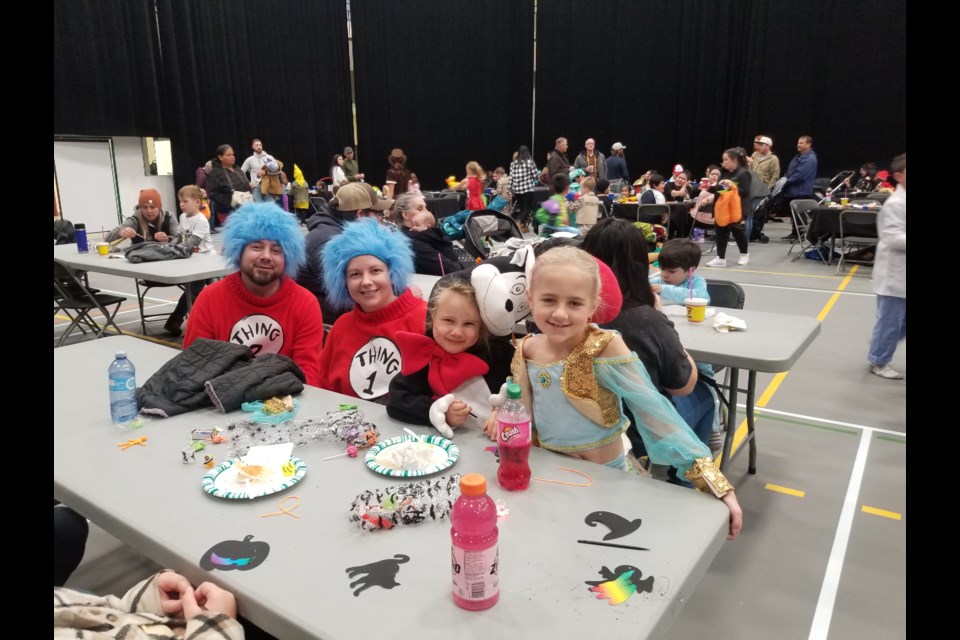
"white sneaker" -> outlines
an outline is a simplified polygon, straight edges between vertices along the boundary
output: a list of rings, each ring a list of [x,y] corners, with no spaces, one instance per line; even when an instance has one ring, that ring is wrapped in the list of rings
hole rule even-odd
[[[749,261],[749,255],[747,254],[742,254],[739,259],[738,261],[738,265],[748,265]]]
[[[887,365],[879,366],[871,365],[871,371],[872,373],[882,378],[899,380],[904,378],[903,374],[900,373],[891,368]]]
[[[722,258],[717,257],[706,263],[706,267],[726,267],[726,260]]]

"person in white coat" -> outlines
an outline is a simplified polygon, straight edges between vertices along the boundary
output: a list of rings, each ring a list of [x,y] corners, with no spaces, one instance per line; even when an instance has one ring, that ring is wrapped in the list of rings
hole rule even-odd
[[[873,330],[868,357],[872,373],[887,379],[902,379],[904,375],[889,366],[899,341],[906,338],[906,153],[895,157],[891,164],[891,173],[898,183],[895,191],[884,203],[879,213],[877,222],[879,242],[877,248],[873,272],[874,288],[877,298],[876,323]]]

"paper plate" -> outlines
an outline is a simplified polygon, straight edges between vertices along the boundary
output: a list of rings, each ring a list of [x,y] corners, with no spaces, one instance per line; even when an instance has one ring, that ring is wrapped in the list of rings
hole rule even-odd
[[[442,471],[452,466],[459,458],[459,448],[451,440],[435,435],[426,435],[419,439],[409,435],[404,435],[379,442],[368,451],[365,457],[365,463],[368,468],[377,473],[388,476],[401,477],[418,477]],[[390,448],[407,443],[411,443],[419,440],[436,449],[432,453],[427,464],[415,469],[403,469],[397,468],[384,459],[386,454],[391,454]]]
[[[293,476],[285,476],[279,469],[275,474],[271,482],[244,482],[238,479],[236,464],[241,459],[237,458],[231,459],[217,466],[203,477],[201,484],[203,490],[213,496],[226,499],[253,499],[282,491],[296,484],[305,476],[307,468],[304,462],[296,457],[291,457],[290,462],[296,467]]]

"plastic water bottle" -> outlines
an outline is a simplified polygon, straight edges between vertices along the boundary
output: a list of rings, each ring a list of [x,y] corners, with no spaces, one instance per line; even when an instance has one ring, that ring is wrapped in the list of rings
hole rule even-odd
[[[124,351],[118,351],[108,370],[110,405],[110,412],[112,421],[117,424],[125,424],[135,419],[138,413],[136,391],[135,367]]]
[[[832,202],[832,195],[831,193],[828,189],[827,191],[824,198],[824,203],[829,206]]]
[[[467,474],[462,477],[460,485],[460,496],[454,504],[450,517],[451,523],[453,601],[461,607],[470,610],[483,610],[493,606],[499,599],[499,567],[497,513],[495,503],[486,492],[486,478],[480,474]]]
[[[75,238],[79,254],[80,253],[88,253],[88,243],[86,231],[84,223],[77,223],[74,228],[75,234]]]
[[[497,415],[498,431],[497,439],[500,461],[497,475],[500,485],[507,490],[523,490],[528,487],[531,475],[529,464],[529,457],[531,446],[531,415],[521,400],[521,387],[513,381],[507,385],[507,401],[501,408]]]

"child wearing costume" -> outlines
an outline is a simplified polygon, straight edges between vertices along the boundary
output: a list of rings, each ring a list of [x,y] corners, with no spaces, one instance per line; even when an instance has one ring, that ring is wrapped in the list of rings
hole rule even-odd
[[[439,283],[433,290],[428,305],[426,335],[398,331],[395,337],[403,357],[403,370],[391,381],[386,413],[395,419],[414,424],[433,425],[444,437],[453,438],[453,430],[468,422],[474,416],[485,418],[489,412],[491,392],[499,389],[509,372],[510,346],[503,340],[490,341],[488,331],[481,318],[473,286],[466,279],[458,278]],[[502,352],[494,356],[492,350]]]
[[[554,193],[548,200],[542,203],[541,208],[537,210],[534,217],[540,226],[539,235],[543,237],[549,237],[558,232],[567,232],[575,236],[579,234],[579,229],[572,227],[568,206],[567,194],[569,193],[570,181],[567,173],[557,173],[552,180],[552,185]]]
[[[485,175],[480,165],[475,161],[470,161],[466,166],[466,186],[468,197],[466,203],[465,209],[471,211],[481,210],[486,208],[482,195]]]
[[[321,255],[325,287],[331,304],[342,308],[355,307],[338,319],[329,332],[320,355],[320,388],[372,401],[383,401],[393,377],[400,373],[402,366],[402,355],[395,341],[396,332],[405,331],[423,334],[425,329],[426,303],[413,295],[406,286],[413,271],[413,258],[409,241],[404,234],[392,232],[371,218],[345,224],[343,232],[330,240],[324,247]]]
[[[633,413],[651,461],[675,467],[702,491],[711,493],[726,504],[730,512],[729,540],[735,538],[742,525],[742,513],[732,487],[710,456],[710,451],[691,431],[668,400],[657,391],[638,356],[629,350],[618,333],[595,328],[590,322],[598,307],[600,284],[597,264],[589,254],[574,247],[560,247],[547,251],[537,259],[527,295],[535,322],[543,334],[525,337],[518,345],[512,365],[514,379],[523,389],[522,401],[530,408],[541,447],[615,468],[628,470],[621,435],[630,425],[623,412],[624,402]]]

